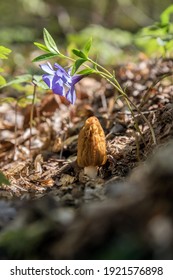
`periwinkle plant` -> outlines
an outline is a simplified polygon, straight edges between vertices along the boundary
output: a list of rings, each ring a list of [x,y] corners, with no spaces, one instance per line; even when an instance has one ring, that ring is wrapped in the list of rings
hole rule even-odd
[[[136,129],[142,137],[142,134],[140,130],[134,114],[133,107],[142,116],[144,120],[148,125],[150,129],[152,136],[154,144],[156,143],[155,135],[152,127],[150,123],[135,104],[131,101],[122,88],[115,76],[114,72],[112,73],[102,66],[93,60],[88,56],[92,43],[92,39],[89,39],[84,46],[82,50],[76,49],[72,49],[72,53],[78,58],[74,59],[73,57],[67,56],[61,53],[58,48],[54,40],[47,30],[44,28],[43,32],[43,36],[45,45],[35,42],[34,44],[40,49],[46,53],[39,56],[34,59],[33,62],[36,62],[56,57],[70,61],[70,66],[67,72],[63,67],[56,63],[54,65],[54,69],[49,62],[39,66],[48,74],[43,74],[42,79],[46,84],[54,93],[65,97],[70,103],[74,104],[76,99],[75,88],[75,84],[87,75],[94,73],[99,75],[107,80],[111,84],[113,85],[115,89],[119,92],[120,96],[124,98],[131,113],[134,119]],[[78,69],[82,66],[85,68],[82,70]]]

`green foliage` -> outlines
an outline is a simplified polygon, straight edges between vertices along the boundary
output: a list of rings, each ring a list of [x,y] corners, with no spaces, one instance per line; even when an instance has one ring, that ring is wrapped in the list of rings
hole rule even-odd
[[[72,49],[72,51],[75,55],[79,57],[87,60],[87,57],[84,52],[81,51],[77,49]]]
[[[3,46],[0,46],[0,59],[7,59],[9,54],[10,54],[11,50],[10,49]]]
[[[26,95],[18,99],[17,104],[19,107],[24,108],[28,105],[31,104],[32,104],[33,95],[32,97],[32,95],[28,96]]]
[[[8,83],[2,75],[0,75],[0,89],[9,86],[13,87],[16,90],[20,93],[21,91],[22,95],[23,96],[19,95],[17,99],[12,97],[8,97],[0,98],[0,104],[5,103],[15,104],[19,106],[20,107],[24,108],[29,104],[33,104],[33,88],[35,84],[39,87],[43,88],[47,88],[47,87],[43,81],[41,76],[33,76],[29,74],[23,74],[25,75],[16,76],[12,81],[11,79]],[[50,48],[53,52],[55,48],[55,44],[49,33],[44,31],[45,33],[45,39],[47,46],[47,47],[43,45],[38,43],[37,46],[42,49],[49,52]],[[0,58],[3,59],[7,59],[9,54],[12,51],[4,46],[0,46]],[[38,98],[34,98],[34,103],[38,102],[39,100]],[[2,70],[4,69],[0,68],[0,72],[4,71]],[[45,56],[47,57],[45,58],[49,57],[51,56]],[[58,48],[56,51],[58,52]],[[52,53],[50,53],[51,55],[52,57]],[[50,40],[50,42],[47,41]]]
[[[154,52],[161,53],[165,55],[173,50],[173,23],[171,20],[171,16],[173,13],[173,5],[171,5],[167,8],[161,13],[159,22],[156,22],[152,25],[144,28],[137,34],[136,39],[136,43],[138,47],[144,48],[145,51],[150,54]]]
[[[76,74],[74,73],[77,72],[78,68],[85,62],[86,62],[86,59],[82,58],[80,58],[76,60],[72,68],[72,75]]]
[[[45,45],[42,44],[37,42],[34,42],[34,46],[35,45],[40,49],[46,53],[39,56],[33,59],[33,62],[37,62],[48,59],[53,58],[57,56],[61,58],[65,58],[68,59],[70,58],[66,56],[61,53],[60,53],[54,40],[48,31],[44,28],[43,32],[43,36]],[[84,45],[83,50],[80,50],[75,48],[70,51],[79,58],[75,60],[76,59],[71,58],[71,61],[73,61],[72,70],[72,75],[74,75],[82,64],[86,62],[88,59],[88,55],[91,48],[92,43],[92,39],[90,38]],[[94,71],[92,70],[86,69],[82,71],[84,72],[80,72],[77,74],[86,74],[84,75],[90,74]],[[45,88],[45,85],[39,83],[40,86]]]
[[[31,85],[32,79],[32,75],[28,74],[23,74],[25,75],[16,76],[15,79],[12,80],[8,82],[3,86],[0,87],[9,86],[10,86],[17,90],[19,92],[25,93],[24,94],[22,94],[22,96],[16,99],[11,97],[3,98],[0,99],[0,103],[16,103],[18,106],[23,108],[32,103],[32,97],[33,99],[32,90],[33,86],[29,86],[30,83]],[[26,86],[28,83],[28,87]]]
[[[71,50],[75,47],[82,48],[83,51],[86,56],[88,55],[87,50],[87,49],[90,50],[90,56],[93,57],[97,57],[98,62],[105,65],[106,64],[112,65],[112,63],[114,63],[122,56],[124,56],[123,48],[124,48],[132,44],[133,40],[133,36],[130,32],[121,30],[117,28],[111,30],[99,25],[92,25],[77,33],[73,34],[69,34],[67,38],[69,45],[69,49],[71,44]],[[93,39],[88,40],[91,36]],[[92,43],[92,47],[91,49],[91,45]]]
[[[2,87],[6,85],[6,81],[4,77],[0,75],[0,87]]]
[[[24,74],[22,75],[14,77],[16,78],[6,83],[5,86],[10,86],[24,83],[28,82],[32,82],[32,75],[28,74]]]
[[[0,98],[0,104],[4,103],[17,104],[19,107],[24,108],[28,105],[33,103],[33,88],[34,84],[38,86],[39,87],[47,89],[47,85],[46,87],[45,84],[42,80],[42,76],[38,75],[39,76],[33,76],[29,74],[23,74],[25,75],[16,76],[15,79],[12,80],[6,83],[3,87],[6,86],[10,86],[16,90],[20,93],[22,93],[22,95],[17,98],[18,99],[11,97]],[[36,98],[34,98],[34,103],[36,103],[40,101],[40,99]]]
[[[2,184],[9,185],[10,185],[10,182],[9,181],[1,171],[0,172],[0,186],[4,185]]]
[[[83,50],[84,53],[87,57],[91,48],[92,42],[92,38],[90,38],[85,44]]]
[[[46,53],[48,54],[44,54],[39,56],[34,59],[33,58],[33,62],[37,62],[52,58],[56,57],[57,55],[58,54],[50,53]]]
[[[34,42],[34,46],[35,45],[40,49],[45,52],[47,53],[42,55],[41,55],[37,57],[32,61],[35,62],[36,62],[44,60],[55,57],[58,55],[60,55],[60,53],[56,44],[54,40],[48,31],[44,28],[43,32],[43,36],[45,45],[37,42]]]
[[[43,33],[44,42],[48,50],[52,53],[58,54],[60,53],[54,40],[47,30],[44,28]]]
[[[10,54],[11,50],[10,49],[3,46],[0,46],[0,59],[7,59],[9,54]],[[6,86],[6,81],[4,77],[1,75],[0,76],[0,87],[4,86],[5,84]],[[2,69],[1,67],[0,72],[3,72],[3,68]]]
[[[173,5],[171,5],[163,11],[160,17],[160,21],[162,26],[167,25],[169,28],[171,14],[173,14]]]
[[[33,78],[33,83],[39,87],[43,89],[48,89],[48,87],[44,82],[42,79],[42,76],[40,75],[34,75]]]
[[[8,103],[12,104],[12,103],[16,102],[16,99],[12,97],[3,97],[5,98],[0,98],[0,104],[4,103]]]
[[[72,52],[75,56],[73,57],[76,62],[75,55],[82,59],[88,60],[87,59],[89,52],[91,57],[95,56],[100,63],[105,64],[111,64],[121,57],[120,55],[124,56],[123,48],[131,45],[133,41],[133,35],[129,32],[118,29],[113,29],[111,30],[98,25],[93,25],[84,29],[80,32],[73,34],[68,35],[67,38],[69,44],[68,48],[68,52]],[[44,36],[45,45],[37,42],[33,43],[39,48],[46,53],[36,58],[32,62],[36,62],[59,56],[60,58],[64,58],[64,55],[60,53],[57,47],[55,42],[52,37],[46,29],[44,29]],[[84,63],[86,61],[79,60],[73,68],[73,72],[77,70],[80,63]]]
[[[40,50],[44,51],[49,52],[49,49],[44,45],[40,43],[36,42],[34,42],[34,46],[35,44]]]
[[[20,26],[12,27],[1,27],[0,37],[0,41],[3,40],[1,41],[5,42],[9,44],[12,44],[17,42],[18,43],[25,43],[26,45],[26,42],[33,42],[35,35],[36,32],[35,29],[22,26],[18,25]]]

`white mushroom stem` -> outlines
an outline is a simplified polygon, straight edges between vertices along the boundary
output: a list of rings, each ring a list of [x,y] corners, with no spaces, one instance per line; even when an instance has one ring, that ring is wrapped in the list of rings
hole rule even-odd
[[[92,179],[95,179],[97,176],[98,166],[86,166],[88,167],[84,167],[84,174],[85,174]]]

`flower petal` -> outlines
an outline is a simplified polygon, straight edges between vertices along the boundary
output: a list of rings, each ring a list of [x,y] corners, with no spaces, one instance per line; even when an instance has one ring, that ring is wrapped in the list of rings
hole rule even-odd
[[[52,89],[54,93],[62,96],[65,96],[65,90],[63,85],[63,81],[55,76],[52,83]]]
[[[43,80],[47,85],[50,89],[52,89],[52,85],[54,76],[52,75],[50,75],[44,74],[42,77]]]
[[[72,79],[69,75],[69,77],[66,75],[67,76],[63,76],[62,79],[65,85],[66,85],[70,87],[71,87],[72,83]]]
[[[56,68],[58,68],[58,70],[56,70],[56,75],[60,77],[67,86],[71,86],[72,82],[72,78],[59,64],[55,63],[54,66]]]
[[[59,69],[60,71],[64,73],[64,75],[67,75],[67,73],[62,66],[60,66],[57,62],[56,64],[55,62],[54,67]]]
[[[76,93],[74,87],[70,87],[72,88],[68,90],[66,94],[66,99],[72,104],[74,104],[76,100]]]
[[[82,75],[75,75],[73,76],[72,77],[72,84],[74,85],[81,80],[84,76]]]
[[[47,64],[43,64],[39,66],[41,67],[43,71],[47,72],[49,74],[54,75],[55,73],[55,71],[52,66],[48,61]]]

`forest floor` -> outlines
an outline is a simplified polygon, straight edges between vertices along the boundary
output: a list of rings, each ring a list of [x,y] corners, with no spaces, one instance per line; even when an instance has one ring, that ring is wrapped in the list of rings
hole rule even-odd
[[[170,155],[173,151],[173,146],[170,142],[173,135],[173,59],[162,59],[152,60],[143,56],[137,63],[129,63],[118,66],[115,70],[117,79],[133,103],[138,107],[139,111],[133,110],[133,117],[124,99],[106,82],[95,77],[86,77],[76,85],[77,101],[75,105],[70,105],[63,99],[47,92],[39,104],[34,107],[34,123],[31,131],[29,124],[31,106],[24,109],[18,109],[17,116],[14,108],[8,104],[0,105],[0,169],[10,181],[10,185],[1,185],[0,190],[0,258],[9,258],[58,259],[103,258],[114,259],[173,258],[173,209],[171,201],[173,194],[172,188],[173,176],[173,160]],[[78,167],[76,162],[78,134],[86,119],[93,115],[98,118],[105,132],[108,158],[106,163],[99,168],[97,179],[91,179],[84,175],[83,169]],[[136,132],[136,122],[141,132]],[[149,121],[152,130],[148,125],[144,117]]]

